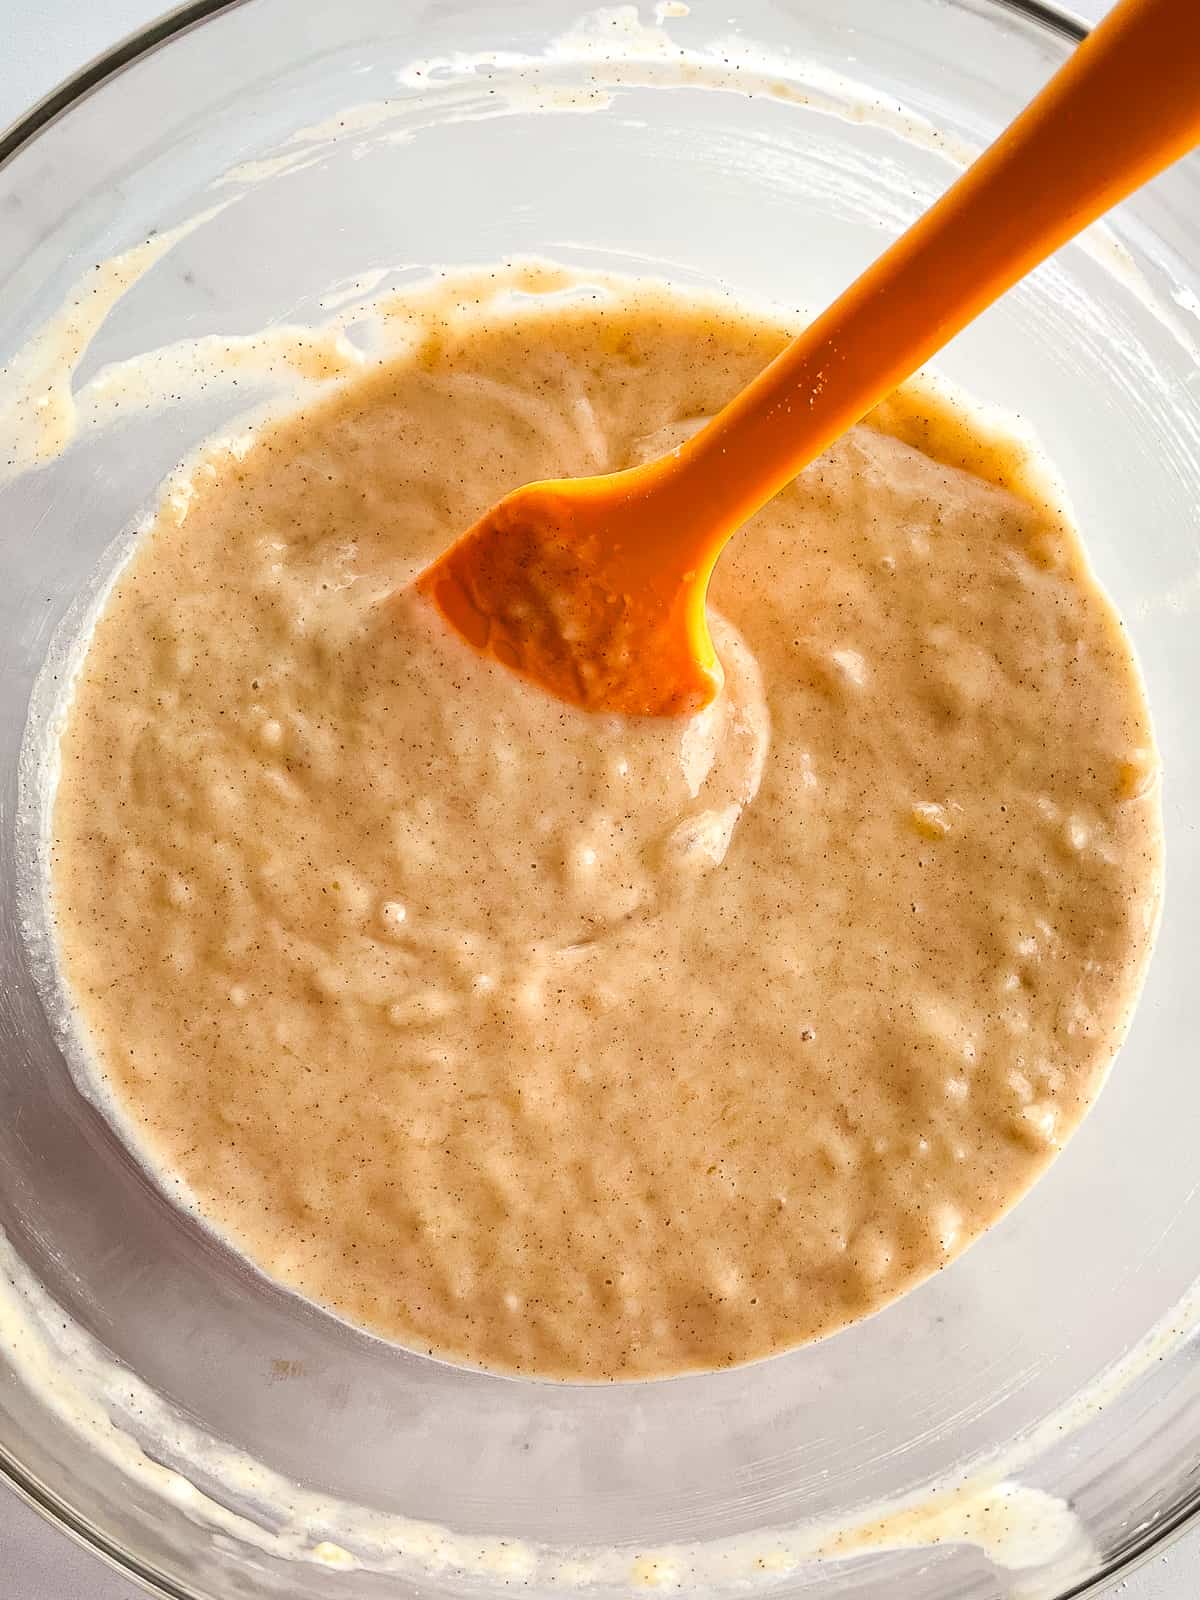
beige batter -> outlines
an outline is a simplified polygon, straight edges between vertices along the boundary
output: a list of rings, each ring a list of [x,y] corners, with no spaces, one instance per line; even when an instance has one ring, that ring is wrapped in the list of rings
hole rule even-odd
[[[654,1376],[764,1356],[862,1317],[946,1262],[1022,1193],[1087,1109],[1119,1042],[1155,929],[1160,855],[1156,765],[1147,711],[1121,626],[1088,575],[1074,534],[1029,490],[1026,460],[923,390],[901,393],[806,472],[732,544],[712,589],[726,693],[690,723],[589,718],[478,658],[404,589],[414,574],[507,489],[530,478],[613,469],[667,448],[757,371],[786,335],[751,315],[641,284],[605,293],[459,306],[462,288],[420,301],[422,347],[238,447],[214,446],[197,462],[115,582],[73,689],[53,816],[52,892],[65,972],[103,1075],[155,1164],[184,1183],[205,1215],[266,1270],[358,1323],[424,1351],[509,1371],[578,1378]]]

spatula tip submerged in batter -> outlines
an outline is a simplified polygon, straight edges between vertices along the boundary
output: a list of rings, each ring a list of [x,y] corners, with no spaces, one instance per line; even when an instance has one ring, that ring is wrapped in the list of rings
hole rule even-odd
[[[599,299],[458,308],[454,283],[423,303],[439,338],[230,453],[214,449],[181,518],[162,514],[115,583],[74,686],[54,810],[53,894],[62,962],[98,1065],[156,1167],[184,1179],[203,1215],[267,1271],[351,1320],[418,1349],[511,1372],[590,1379],[661,1375],[767,1356],[874,1310],[949,1259],[1023,1192],[1085,1111],[1120,1040],[1150,946],[1160,879],[1158,802],[1151,728],[1127,642],[1062,519],[1023,493],[1023,455],[925,393],[902,394],[805,472],[730,550],[712,591],[726,690],[691,722],[589,718],[481,660],[403,590],[414,572],[512,483],[597,468],[644,460],[722,403],[781,344],[783,330],[738,309],[632,281]]]

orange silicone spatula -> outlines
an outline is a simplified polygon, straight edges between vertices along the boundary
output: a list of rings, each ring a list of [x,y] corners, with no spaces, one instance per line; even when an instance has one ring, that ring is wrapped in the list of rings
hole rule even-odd
[[[730,535],[828,445],[1027,272],[1115,203],[1200,141],[1200,0],[1122,0],[1030,105],[945,195],[754,381],[683,447],[646,465],[609,475],[532,484],[506,496],[417,580],[419,588],[470,643],[565,700],[590,709],[652,715],[690,712],[709,701],[721,680],[705,616],[706,585]]]

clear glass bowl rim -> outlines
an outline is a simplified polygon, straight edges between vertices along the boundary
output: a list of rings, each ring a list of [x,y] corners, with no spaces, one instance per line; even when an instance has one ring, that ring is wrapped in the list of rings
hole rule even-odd
[[[44,131],[92,93],[133,64],[168,44],[175,37],[248,2],[244,0],[189,0],[122,39],[81,67],[0,133],[0,168],[6,165]],[[31,1474],[0,1445],[0,1482],[77,1544],[100,1558],[113,1570],[166,1600],[202,1600],[196,1593],[141,1565]],[[1063,1593],[1060,1600],[1079,1600],[1099,1595],[1154,1554],[1160,1554],[1200,1520],[1200,1486],[1166,1521],[1132,1542],[1099,1572]],[[1085,38],[1090,29],[1071,13],[1039,0],[985,0],[997,9],[1014,12],[1074,47]]]

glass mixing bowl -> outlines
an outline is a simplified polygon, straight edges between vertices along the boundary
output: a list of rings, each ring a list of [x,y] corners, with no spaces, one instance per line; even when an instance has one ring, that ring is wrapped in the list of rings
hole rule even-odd
[[[1130,1036],[1099,1104],[1049,1173],[1005,1221],[949,1268],[882,1314],[814,1347],[720,1375],[600,1388],[508,1380],[433,1362],[362,1335],[269,1283],[171,1204],[76,1087],[43,1003],[46,927],[34,880],[52,648],[113,566],[117,534],[146,512],[167,469],[248,401],[218,384],[164,409],[135,410],[0,489],[0,871],[0,1226],[0,1460],[13,1483],[59,1522],[164,1595],[335,1600],[494,1592],[770,1589],[789,1596],[1055,1600],[1086,1592],[1183,1524],[1199,1503],[1200,1353],[1187,1294],[1200,1258],[1198,852],[1200,625],[1200,163],[1179,166],[1022,286],[945,352],[942,371],[1030,424],[1064,477],[1097,569],[1128,620],[1148,681],[1165,767],[1168,893],[1158,950]],[[85,72],[0,142],[0,418],[30,367],[11,360],[55,308],[76,294],[77,389],[107,364],[184,338],[247,333],[279,319],[314,323],[364,281],[385,290],[431,267],[534,253],[574,265],[649,271],[797,306],[820,307],[946,184],[968,149],[988,141],[1069,52],[1081,30],[1047,6],[978,0],[750,0],[578,16],[576,0],[251,0],[188,6]],[[85,341],[95,263],[192,218],[192,222]]]

